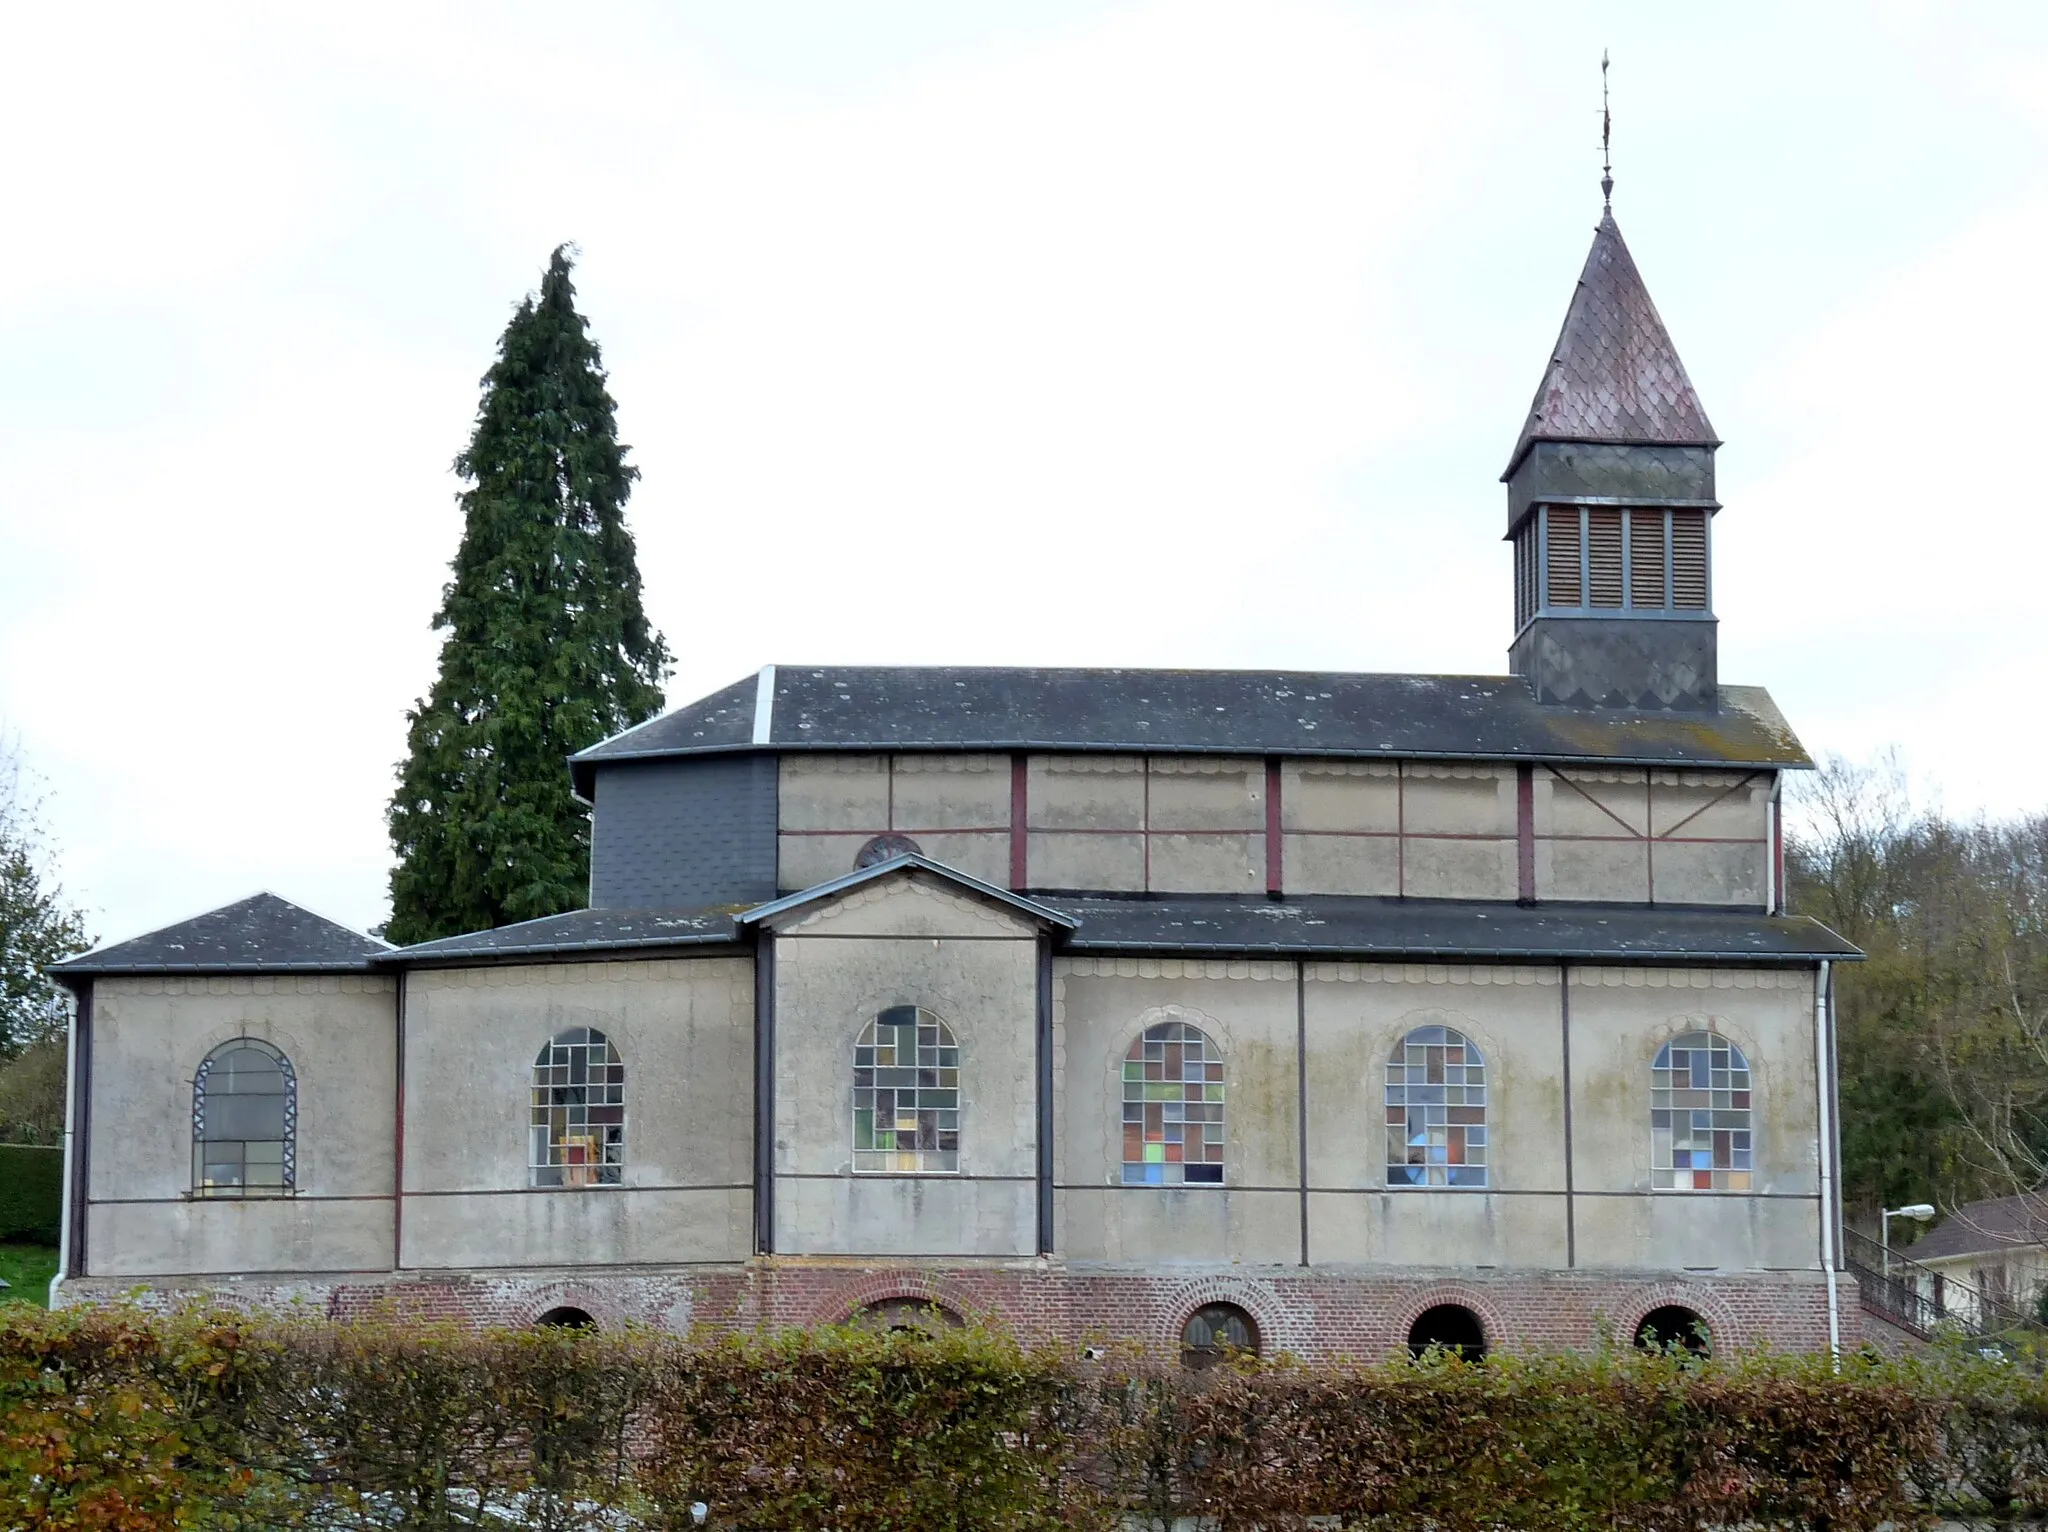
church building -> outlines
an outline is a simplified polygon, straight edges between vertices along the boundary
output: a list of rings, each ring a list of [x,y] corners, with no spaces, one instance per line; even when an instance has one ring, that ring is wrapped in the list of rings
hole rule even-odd
[[[1028,1336],[1369,1358],[1412,1344],[1580,1346],[1643,1335],[1809,1349],[1854,1342],[1857,1305],[1841,1294],[1831,965],[1858,955],[1828,929],[1786,913],[1780,804],[1786,774],[1812,764],[1765,690],[1720,679],[1712,583],[1716,437],[1610,212],[1605,213],[1506,471],[1507,675],[771,665],[565,762],[594,826],[587,910],[397,949],[266,893],[59,965],[76,1005],[60,1302],[200,1292],[348,1317],[383,1306],[490,1321],[737,1327],[990,1318]]]

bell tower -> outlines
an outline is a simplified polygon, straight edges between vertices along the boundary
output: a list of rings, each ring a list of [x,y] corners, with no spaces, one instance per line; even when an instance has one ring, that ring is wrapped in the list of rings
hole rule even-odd
[[[1716,510],[1713,456],[1719,443],[1608,206],[1604,211],[1558,339],[1504,475],[1515,575],[1515,629],[1509,668],[1530,681],[1539,701],[1599,708],[1710,711],[1717,707],[1716,629],[1711,588],[1711,519]]]

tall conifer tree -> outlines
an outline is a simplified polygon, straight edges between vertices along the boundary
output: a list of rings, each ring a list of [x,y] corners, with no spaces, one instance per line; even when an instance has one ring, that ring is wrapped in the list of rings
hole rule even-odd
[[[554,251],[538,295],[524,299],[501,338],[496,362],[485,376],[473,437],[453,466],[469,487],[460,496],[466,527],[433,627],[446,631],[433,693],[409,712],[409,750],[387,818],[396,853],[388,938],[402,945],[582,908],[587,890],[590,821],[571,793],[565,757],[660,711],[670,652],[644,616],[635,549],[623,512],[638,470],[626,464],[598,348],[577,308],[565,246]]]

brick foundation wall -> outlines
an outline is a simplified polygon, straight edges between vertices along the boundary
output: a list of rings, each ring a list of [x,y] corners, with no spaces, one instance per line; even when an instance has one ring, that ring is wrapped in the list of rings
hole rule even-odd
[[[1392,1271],[1348,1272],[1241,1266],[1142,1270],[1076,1267],[1047,1262],[934,1265],[773,1258],[732,1266],[631,1272],[536,1272],[300,1278],[164,1279],[144,1285],[144,1302],[167,1308],[194,1297],[344,1320],[388,1312],[407,1317],[523,1327],[558,1306],[582,1309],[603,1327],[633,1321],[679,1332],[698,1324],[724,1329],[815,1325],[845,1320],[870,1303],[903,1297],[930,1300],[963,1315],[983,1315],[1027,1338],[1066,1342],[1133,1341],[1171,1352],[1193,1310],[1214,1301],[1236,1304],[1253,1317],[1265,1352],[1289,1351],[1306,1359],[1376,1358],[1402,1348],[1415,1317],[1435,1303],[1459,1304],[1478,1314],[1492,1347],[1554,1349],[1592,1347],[1606,1335],[1625,1341],[1651,1309],[1676,1304],[1699,1313],[1722,1353],[1763,1345],[1780,1350],[1822,1350],[1828,1339],[1826,1284],[1820,1272],[1666,1275],[1605,1272]],[[87,1279],[65,1284],[60,1302],[116,1300],[137,1292],[133,1281]],[[1861,1340],[1860,1309],[1853,1280],[1838,1287],[1841,1344],[1852,1348]]]

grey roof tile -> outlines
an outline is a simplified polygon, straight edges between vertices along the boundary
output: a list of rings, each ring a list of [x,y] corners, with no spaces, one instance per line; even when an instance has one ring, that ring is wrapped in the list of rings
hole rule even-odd
[[[876,881],[906,873],[920,873],[1007,908],[1047,928],[1070,929],[1075,923],[1071,917],[1033,898],[993,886],[960,871],[916,853],[905,853],[851,872],[812,887],[757,906],[736,917],[740,926],[772,924],[777,918]]]
[[[1609,209],[1603,215],[1556,344],[1509,463],[1509,473],[1533,440],[1554,440],[1719,445],[1712,427]]]
[[[730,944],[738,940],[734,917],[742,905],[692,909],[586,909],[395,949],[380,954],[380,963],[407,964],[454,960],[478,960],[633,949]]]
[[[166,928],[53,965],[52,973],[60,978],[136,973],[342,972],[367,969],[370,959],[391,950],[387,944],[327,919],[266,891]]]
[[[1586,904],[1521,905],[1506,903],[1330,896],[1270,900],[1215,897],[1094,896],[1041,893],[1033,897],[1076,918],[1080,924],[1063,948],[1075,953],[1198,951],[1283,955],[1495,962],[1573,959],[1631,962],[1807,963],[1822,958],[1854,961],[1861,953],[1816,921],[1731,910]]]
[[[2048,1244],[2048,1193],[2028,1193],[1968,1203],[1956,1208],[1943,1223],[1911,1245],[1898,1248],[1898,1252],[1920,1262]]]
[[[775,668],[768,748],[779,750],[995,750],[1130,751],[1620,762],[1650,765],[1804,767],[1812,762],[1763,688],[1723,686],[1714,713],[1637,712],[1540,704],[1520,677],[1307,672],[935,667],[782,667]],[[582,752],[573,759],[580,790],[588,790],[591,768],[613,761],[755,748],[753,677]]]

